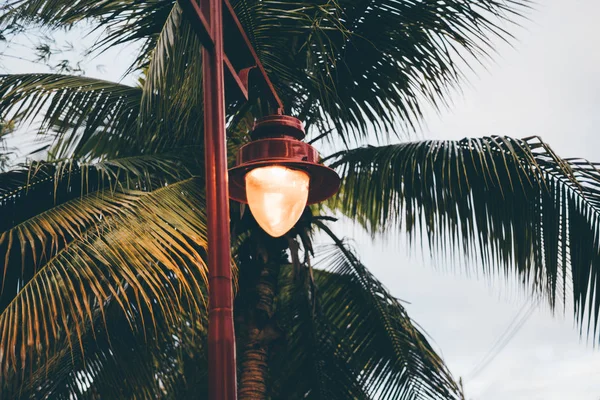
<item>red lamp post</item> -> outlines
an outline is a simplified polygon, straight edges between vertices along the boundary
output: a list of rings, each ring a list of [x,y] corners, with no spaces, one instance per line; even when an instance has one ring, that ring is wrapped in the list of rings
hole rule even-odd
[[[202,43],[206,185],[208,228],[209,321],[208,334],[209,400],[235,400],[237,396],[236,364],[229,222],[229,198],[248,204],[259,223],[272,236],[282,235],[294,225],[306,205],[321,201],[333,195],[338,190],[340,179],[333,170],[318,164],[318,154],[313,147],[300,141],[305,135],[300,121],[292,117],[277,115],[264,118],[257,123],[252,133],[254,141],[241,148],[238,155],[238,165],[231,170],[231,195],[229,189],[225,136],[225,77],[237,87],[239,95],[248,100],[248,74],[251,69],[258,70],[258,81],[279,113],[283,112],[283,105],[228,0],[178,0],[186,16],[190,19]],[[224,52],[224,29],[229,40],[237,41],[236,54],[237,67]]]
[[[203,9],[208,11],[209,32],[213,42],[213,47],[202,46],[203,74],[204,118],[206,185],[208,241],[209,320],[208,324],[209,399],[213,400],[222,399],[237,399],[236,356],[233,311],[233,302],[230,243],[227,162],[227,150],[225,144],[225,109],[223,33],[221,0],[203,0],[201,4]]]

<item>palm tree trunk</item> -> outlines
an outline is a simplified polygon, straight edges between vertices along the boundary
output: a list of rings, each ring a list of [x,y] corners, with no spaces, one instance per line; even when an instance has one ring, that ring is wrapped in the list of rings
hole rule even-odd
[[[267,391],[266,380],[268,369],[267,358],[268,360],[268,346],[256,340],[256,332],[253,336],[254,341],[247,344],[243,356],[241,367],[241,373],[239,389],[239,400],[252,399],[265,399]],[[258,332],[258,328],[253,331]]]
[[[245,295],[243,301],[247,301],[250,297],[254,299],[244,318],[247,337],[244,344],[240,367],[240,379],[238,389],[238,396],[240,400],[254,400],[267,398],[267,385],[269,352],[272,344],[280,335],[272,318],[274,311],[273,305],[277,289],[277,282],[280,269],[282,254],[280,246],[266,242],[267,251],[260,257],[255,257],[257,268],[254,272],[258,274],[255,286],[250,288],[251,296]]]

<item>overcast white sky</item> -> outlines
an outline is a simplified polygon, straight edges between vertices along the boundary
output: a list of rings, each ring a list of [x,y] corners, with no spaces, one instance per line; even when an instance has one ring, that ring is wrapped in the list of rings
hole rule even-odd
[[[568,308],[566,316],[554,316],[543,306],[536,307],[513,338],[479,374],[472,376],[475,367],[488,354],[499,337],[513,321],[527,312],[531,302],[517,288],[515,283],[494,282],[453,274],[443,269],[443,265],[420,257],[418,250],[411,259],[403,241],[373,242],[356,228],[353,236],[366,264],[394,295],[409,302],[406,306],[411,316],[432,336],[454,375],[463,378],[469,400],[600,400],[600,353],[580,338]],[[499,43],[495,61],[469,75],[470,83],[454,96],[452,107],[438,115],[434,112],[426,119],[427,125],[419,135],[424,138],[453,139],[494,134],[520,137],[539,135],[562,156],[579,156],[600,162],[597,128],[600,124],[600,28],[597,23],[600,7],[600,0],[539,0],[539,4],[522,29],[515,30],[518,39],[513,48]],[[134,51],[124,50],[106,54],[85,66],[89,74],[116,81],[132,59]],[[11,72],[31,72],[39,70],[39,66],[15,59],[2,59],[0,67]],[[104,65],[101,71],[95,65]]]

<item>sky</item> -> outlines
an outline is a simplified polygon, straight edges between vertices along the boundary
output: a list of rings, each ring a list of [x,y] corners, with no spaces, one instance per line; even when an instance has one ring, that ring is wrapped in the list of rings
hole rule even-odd
[[[352,237],[365,265],[383,282],[393,295],[403,300],[410,316],[426,330],[455,377],[462,377],[468,400],[600,400],[600,352],[580,335],[568,307],[564,315],[560,309],[554,316],[543,304],[534,304],[519,288],[516,282],[470,277],[447,268],[443,260],[434,261],[420,254],[418,243],[410,249],[402,237],[373,241],[358,228],[343,226],[333,228]],[[440,112],[428,110],[423,129],[415,134],[414,138],[439,139],[457,139],[495,134],[519,137],[538,135],[564,157],[581,157],[600,162],[600,139],[595,128],[600,125],[600,76],[597,72],[600,61],[600,37],[596,19],[600,12],[600,0],[539,0],[535,10],[529,13],[529,21],[522,21],[522,28],[511,30],[517,38],[510,46],[498,41],[494,61],[467,73],[469,83],[453,94],[451,107]],[[133,58],[135,49],[125,48],[86,62],[85,68],[89,75],[117,81]],[[15,58],[2,58],[0,71],[31,72],[40,70],[40,66]],[[504,341],[502,334],[515,325],[521,329],[512,329],[504,346],[493,346]],[[483,368],[476,368],[490,354],[496,354]],[[125,78],[126,83],[133,83],[132,78]]]

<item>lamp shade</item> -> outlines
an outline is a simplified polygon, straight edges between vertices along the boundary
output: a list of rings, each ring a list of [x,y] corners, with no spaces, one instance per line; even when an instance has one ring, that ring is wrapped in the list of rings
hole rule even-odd
[[[249,207],[258,224],[270,235],[274,237],[280,237],[289,231],[299,219],[307,203],[310,177],[306,172],[292,169],[279,165],[272,165],[253,169],[245,175],[246,195]]]

